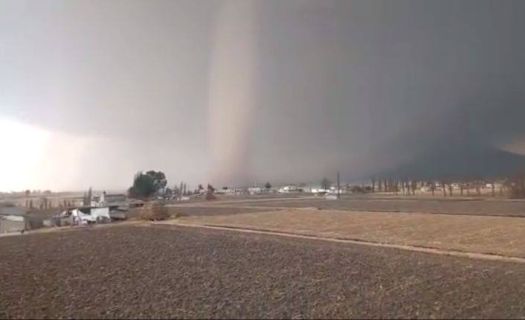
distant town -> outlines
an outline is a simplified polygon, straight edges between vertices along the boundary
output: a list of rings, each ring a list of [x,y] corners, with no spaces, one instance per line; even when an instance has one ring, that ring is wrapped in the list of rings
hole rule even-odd
[[[164,172],[151,170],[137,173],[134,178],[134,184],[126,191],[116,193],[90,189],[83,193],[73,192],[62,192],[56,193],[49,190],[27,190],[19,192],[0,193],[0,234],[18,233],[42,228],[72,226],[117,222],[140,217],[140,210],[145,204],[154,203],[157,207],[171,204],[204,200],[208,201],[251,197],[286,196],[308,196],[330,200],[336,200],[343,196],[360,195],[374,195],[431,198],[518,198],[525,197],[525,181],[521,175],[511,179],[454,181],[442,179],[437,181],[421,181],[405,179],[383,179],[373,178],[366,182],[358,184],[345,183],[324,178],[317,183],[304,183],[280,185],[275,186],[268,182],[262,184],[245,187],[224,186],[217,188],[209,184],[198,184],[193,190],[184,181],[170,188]]]

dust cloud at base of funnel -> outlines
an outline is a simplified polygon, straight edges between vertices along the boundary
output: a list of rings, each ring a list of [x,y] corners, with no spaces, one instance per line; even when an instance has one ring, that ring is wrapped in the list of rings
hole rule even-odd
[[[255,6],[253,0],[228,0],[222,3],[217,15],[213,39],[213,49],[210,63],[209,90],[209,139],[211,151],[211,160],[210,182],[225,184],[240,184],[247,183],[250,179],[250,172],[249,141],[254,105],[256,101],[255,83],[256,77],[256,43],[255,20]]]

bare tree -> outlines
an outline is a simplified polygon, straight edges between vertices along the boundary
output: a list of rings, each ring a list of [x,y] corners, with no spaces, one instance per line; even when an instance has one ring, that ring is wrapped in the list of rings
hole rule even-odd
[[[520,197],[521,198],[525,197],[525,178],[524,176],[520,176],[519,179],[519,183],[520,189],[519,187],[520,193],[519,195]]]
[[[394,184],[393,186],[396,197],[398,194],[399,189],[398,184],[399,184],[398,180],[394,180]]]
[[[397,195],[397,181],[393,180],[395,179],[390,179],[389,182],[389,188],[391,192]]]
[[[83,205],[85,206],[89,206],[91,205],[92,193],[92,188],[90,187],[87,193],[84,194],[83,201]]]
[[[518,174],[512,178],[506,183],[510,192],[509,191],[509,196],[513,198],[525,198],[525,175],[522,174]]]
[[[331,186],[331,182],[328,178],[324,177],[321,182],[321,187],[326,190],[330,188]]]

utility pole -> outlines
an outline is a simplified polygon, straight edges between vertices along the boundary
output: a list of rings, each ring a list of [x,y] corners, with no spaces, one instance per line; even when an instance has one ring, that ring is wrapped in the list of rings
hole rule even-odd
[[[338,170],[337,175],[337,199],[340,199],[340,175]]]

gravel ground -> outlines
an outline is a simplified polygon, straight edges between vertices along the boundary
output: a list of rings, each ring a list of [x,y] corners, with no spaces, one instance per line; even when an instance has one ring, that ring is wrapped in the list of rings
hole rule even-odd
[[[380,248],[240,233],[179,227],[153,227],[120,226],[116,227],[0,238],[0,317],[19,318],[123,318],[180,317],[189,318],[318,318],[365,317],[369,318],[416,317],[477,317],[492,318],[525,317],[525,267],[520,264],[465,259]]]
[[[407,200],[399,199],[367,199],[360,198],[356,199],[328,200],[323,199],[291,200],[266,202],[263,204],[256,202],[249,202],[243,203],[243,206],[256,206],[302,208],[309,207],[313,207],[325,209],[363,211],[400,212],[435,213],[448,214],[483,215],[506,216],[512,216],[525,217],[525,201],[491,200],[440,200],[418,199]]]

